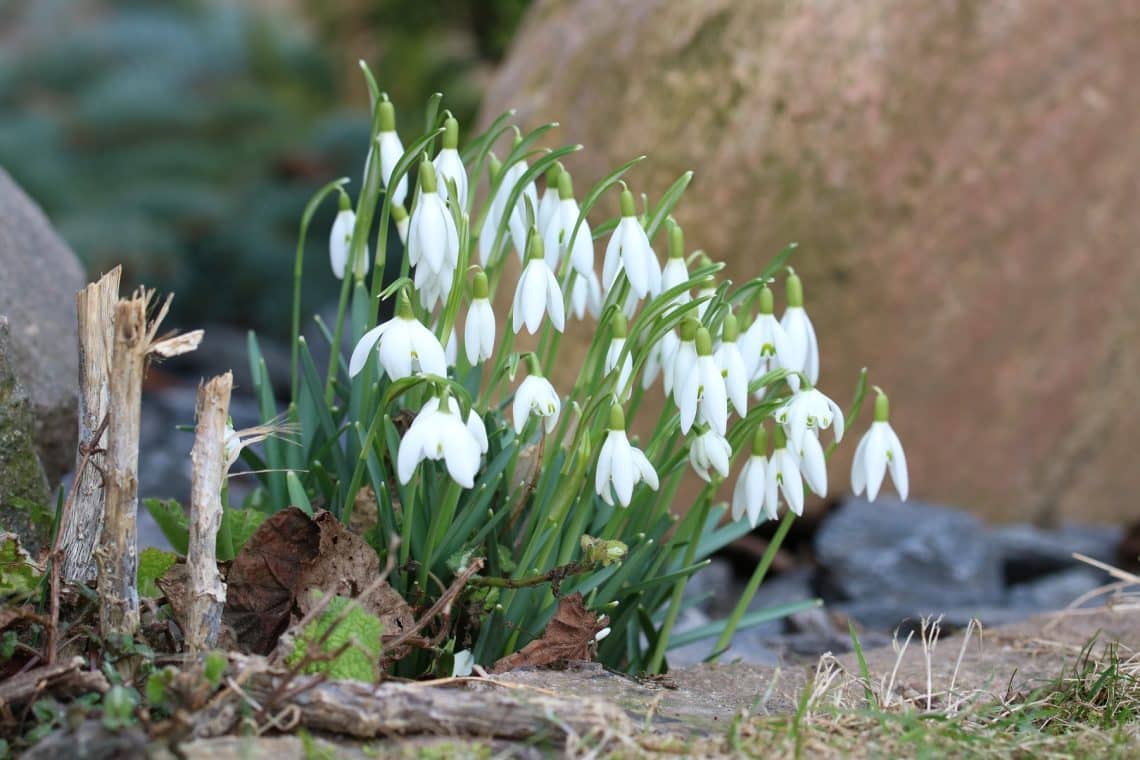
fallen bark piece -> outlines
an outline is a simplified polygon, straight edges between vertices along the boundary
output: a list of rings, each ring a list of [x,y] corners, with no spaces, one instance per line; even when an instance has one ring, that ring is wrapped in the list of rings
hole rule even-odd
[[[599,700],[556,697],[525,688],[449,688],[411,683],[388,683],[372,686],[353,681],[325,681],[309,676],[292,678],[287,687],[293,695],[275,704],[271,702],[278,695],[286,674],[267,670],[253,658],[240,658],[246,667],[259,669],[242,686],[246,694],[273,711],[297,709],[299,725],[310,729],[334,732],[360,738],[421,734],[563,741],[572,736],[632,734],[631,721],[618,706]]]
[[[0,707],[18,707],[45,696],[68,698],[91,692],[105,693],[109,688],[109,684],[102,672],[83,669],[85,662],[82,657],[77,656],[69,660],[37,668],[10,678],[0,684]]]
[[[519,651],[498,660],[492,667],[492,672],[501,673],[525,666],[537,667],[572,660],[591,660],[594,652],[597,634],[608,626],[609,618],[586,610],[581,593],[576,593],[559,600],[558,608],[540,638],[531,642]]]

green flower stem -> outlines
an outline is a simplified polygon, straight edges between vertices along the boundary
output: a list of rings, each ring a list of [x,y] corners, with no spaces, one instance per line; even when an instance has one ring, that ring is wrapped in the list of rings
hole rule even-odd
[[[353,279],[347,275],[342,282],[338,303],[337,314],[334,329],[333,342],[330,348],[330,356],[327,373],[324,396],[326,405],[333,406],[335,390],[334,385],[339,364],[340,350],[340,345],[351,286]]]
[[[568,577],[592,572],[600,567],[600,563],[587,561],[579,561],[560,565],[544,573],[520,578],[488,577],[473,576],[468,582],[468,586],[496,588],[518,589],[536,586],[548,583],[558,583]]]
[[[669,608],[646,668],[647,673],[654,674],[661,672],[666,647],[680,610],[687,578],[683,577],[675,583]],[[706,486],[702,491],[696,506],[697,516],[694,527],[689,535],[682,567],[693,565],[701,533],[707,518],[711,503],[712,489]]]
[[[784,516],[740,597],[723,630],[706,662],[716,660],[728,647],[737,628],[757,590],[764,579],[796,516],[790,509]]]
[[[431,528],[426,544],[423,548],[419,574],[419,580],[421,587],[426,588],[430,570],[435,559],[434,555],[443,539],[447,529],[452,523],[454,519],[457,505],[462,492],[461,486],[448,478],[448,486],[439,508],[438,513],[433,515],[430,521]]]

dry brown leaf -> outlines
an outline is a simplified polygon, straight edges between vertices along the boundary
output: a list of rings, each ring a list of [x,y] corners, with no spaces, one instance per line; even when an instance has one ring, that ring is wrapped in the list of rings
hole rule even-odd
[[[369,544],[346,528],[329,512],[320,509],[313,520],[319,529],[319,550],[315,558],[306,564],[297,581],[296,590],[297,605],[301,615],[306,615],[323,594],[314,595],[308,592],[314,589],[356,599],[366,611],[377,616],[381,621],[385,635],[401,634],[414,626],[414,614],[403,598],[388,583],[374,584],[381,571],[379,557]],[[370,592],[364,597],[359,596],[371,588]]]
[[[493,665],[492,672],[501,673],[525,666],[537,667],[569,660],[590,660],[596,635],[609,624],[609,619],[605,616],[599,617],[585,607],[581,593],[576,593],[559,600],[558,608],[540,638],[529,643],[520,651],[502,658]]]
[[[222,620],[234,630],[239,645],[247,651],[266,655],[275,647],[280,636],[288,627],[293,611],[299,579],[307,564],[317,557],[321,532],[316,523],[297,507],[289,507],[270,517],[261,525],[234,559],[227,578],[227,598]]]

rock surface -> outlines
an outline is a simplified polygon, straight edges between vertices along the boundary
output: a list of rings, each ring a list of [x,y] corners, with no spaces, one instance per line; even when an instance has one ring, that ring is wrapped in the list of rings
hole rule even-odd
[[[11,333],[11,359],[17,375],[26,387],[34,410],[36,444],[46,473],[53,484],[74,466],[77,429],[77,338],[75,294],[84,284],[84,273],[76,256],[54,231],[41,210],[0,167],[0,312],[8,316]]]
[[[1140,61],[1140,4],[1041,0],[1032,3],[776,2],[718,0],[549,0],[534,4],[484,102],[484,123],[511,106],[524,126],[559,120],[558,141],[587,146],[568,163],[583,188],[639,152],[651,158],[628,176],[634,189],[656,198],[686,168],[697,175],[677,213],[691,244],[729,262],[728,276],[740,281],[792,239],[802,243],[794,264],[805,277],[808,305],[822,339],[822,387],[844,401],[861,365],[892,394],[896,428],[907,445],[915,495],[969,506],[990,518],[1116,520],[1139,515],[1140,469],[1132,463],[1133,414],[1140,398],[1140,234],[1137,123],[1140,119],[1140,91],[1132,82]],[[843,445],[833,463],[833,482],[845,484],[853,446]]]
[[[9,531],[18,535],[21,545],[34,557],[44,546],[49,536],[51,524],[50,496],[47,481],[34,445],[34,411],[26,392],[11,365],[10,354],[9,326],[6,317],[0,315],[0,531]]]

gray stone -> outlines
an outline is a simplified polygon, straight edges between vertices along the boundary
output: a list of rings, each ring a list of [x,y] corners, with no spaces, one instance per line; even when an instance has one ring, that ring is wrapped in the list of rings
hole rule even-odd
[[[35,439],[46,474],[53,483],[74,466],[77,432],[77,337],[75,295],[84,285],[84,272],[76,256],[54,231],[42,211],[4,171],[0,170],[0,310],[9,317],[11,333],[11,361],[17,374],[27,389],[35,417]]]
[[[881,500],[873,504],[860,500],[849,501],[826,520],[815,537],[816,556],[821,568],[821,590],[826,601],[868,601],[885,610],[891,606],[910,611],[930,610],[935,612],[952,607],[990,604],[1002,599],[1003,583],[1000,555],[983,524],[974,516],[952,509],[915,502]]]
[[[19,538],[22,546],[33,556],[43,549],[49,537],[52,514],[48,484],[34,445],[34,409],[12,366],[8,322],[6,317],[0,315],[0,530],[14,532]]]
[[[1008,603],[1013,607],[1025,610],[1029,613],[1053,611],[1065,608],[1087,593],[1108,583],[1110,579],[1106,573],[1087,566],[1082,565],[1048,575],[1031,582],[1016,585],[1010,588],[1008,594]],[[1095,605],[1104,602],[1101,598],[1088,600],[1083,606]]]
[[[1066,524],[1055,530],[1048,530],[1028,524],[1015,524],[997,527],[991,531],[991,537],[1001,557],[1007,582],[1018,583],[1080,564],[1071,556],[1075,552],[1109,563],[1115,562],[1116,550],[1123,536],[1123,530],[1120,526]]]

